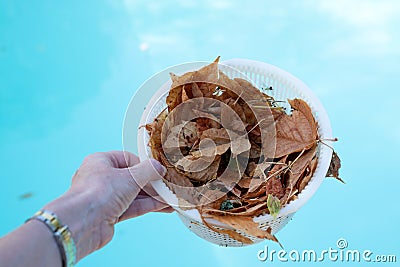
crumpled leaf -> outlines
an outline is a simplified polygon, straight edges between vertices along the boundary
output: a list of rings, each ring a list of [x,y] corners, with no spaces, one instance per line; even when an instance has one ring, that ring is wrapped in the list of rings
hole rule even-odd
[[[295,161],[291,162],[290,165],[290,172],[288,172],[288,177],[286,183],[287,183],[289,187],[293,187],[299,180],[303,175],[307,166],[310,164],[311,160],[315,157],[316,151],[316,146],[315,144],[312,148],[306,151],[301,154],[301,157],[296,158]]]
[[[251,236],[268,239],[276,242],[279,243],[275,236],[271,234],[271,228],[269,228],[265,231],[260,229],[258,223],[255,223],[251,217],[239,216],[226,215],[224,216],[216,216],[210,215],[210,217],[228,225]]]
[[[339,176],[339,170],[341,166],[341,161],[339,157],[335,151],[333,151],[331,160],[329,168],[326,175],[328,177],[332,177],[338,180],[343,183],[345,183]]]
[[[186,122],[188,123],[183,123],[172,127],[164,143],[163,144],[164,149],[173,148],[177,148],[181,147],[190,146],[198,139],[198,135],[196,125],[194,122]]]
[[[283,197],[284,193],[284,189],[282,183],[280,179],[276,177],[270,177],[267,181],[265,186],[266,188],[266,194],[268,195],[270,194],[279,198]]]
[[[166,102],[168,107],[168,111],[172,110],[181,103],[182,97],[182,89],[185,84],[192,84],[193,82],[204,81],[214,82],[215,83],[218,79],[218,65],[219,57],[212,63],[204,67],[197,71],[192,72],[188,72],[181,76],[178,76],[172,73],[170,75],[172,82],[171,88],[168,96],[167,97]]]
[[[208,138],[213,140],[216,144],[221,144],[228,143],[230,142],[230,138],[228,132],[223,128],[218,129],[216,128],[210,128],[205,130],[201,132],[200,140],[202,140]]]
[[[191,152],[191,156],[199,158],[200,157],[212,157],[217,155],[221,155],[225,153],[231,146],[231,144],[229,143],[219,145],[215,146],[215,144],[216,143],[211,143],[214,144],[212,147],[211,145],[209,146],[205,145],[204,147],[199,150]],[[206,140],[211,140],[209,139],[203,139]]]
[[[300,99],[296,99],[292,100],[288,100],[291,106],[294,110],[290,116],[281,116],[276,123],[276,135],[277,145],[275,153],[275,157],[277,158],[296,152],[311,148],[317,142],[317,130],[316,123],[310,108],[307,103]]]
[[[308,169],[307,169],[304,177],[301,181],[299,186],[298,187],[298,192],[300,193],[306,186],[311,179],[315,170],[315,169],[317,165],[317,158],[314,158],[309,164]]]
[[[254,243],[250,238],[246,237],[234,230],[228,229],[223,229],[219,227],[214,226],[210,224],[204,219],[202,215],[202,220],[205,225],[212,230],[218,233],[225,234],[238,241],[244,244],[252,244]]]
[[[252,203],[249,205],[239,207],[225,211],[224,211],[217,209],[211,209],[207,207],[206,207],[202,209],[204,215],[205,214],[215,216],[224,216],[228,215],[233,216],[243,216],[247,217],[254,216],[261,210],[266,209],[267,205],[266,201],[260,201],[262,202]]]
[[[236,132],[242,135],[247,133],[246,130],[247,123],[244,122],[240,116],[236,113],[235,109],[240,111],[241,110],[237,107],[233,110],[230,106],[223,104],[222,104],[220,108],[220,116],[221,120],[220,120],[223,127],[228,130]],[[242,116],[244,116],[242,112]]]
[[[231,143],[231,148],[232,156],[235,157],[240,154],[244,152],[249,151],[251,147],[250,141],[248,140],[247,136],[240,136],[238,137],[234,137],[234,141],[233,139]]]
[[[257,164],[255,168],[253,174],[252,172],[252,177],[259,177],[263,179],[264,181],[267,180],[266,171],[267,170],[271,167],[271,163],[269,162],[263,162],[258,164]]]
[[[204,182],[212,180],[216,178],[220,160],[220,157],[215,157],[210,158],[204,157],[196,158],[190,155],[185,157],[184,157],[177,161],[175,165],[178,171],[184,172],[185,176],[186,176],[191,180],[200,182]]]

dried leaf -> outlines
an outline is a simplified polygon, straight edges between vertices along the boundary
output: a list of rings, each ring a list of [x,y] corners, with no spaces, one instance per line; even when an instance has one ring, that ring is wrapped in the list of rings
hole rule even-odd
[[[198,110],[194,109],[193,111],[196,116],[198,117],[207,118],[213,120],[217,122],[221,122],[220,121],[216,116],[211,113],[200,110]]]
[[[328,177],[332,177],[343,183],[345,183],[339,176],[339,170],[341,166],[341,161],[339,157],[335,151],[333,151],[331,160],[329,168],[326,175]]]
[[[211,139],[217,144],[221,144],[228,143],[230,142],[230,138],[228,132],[223,128],[218,129],[216,128],[211,128],[209,129],[203,130],[200,137],[200,141],[201,140],[208,138]]]
[[[251,146],[250,151],[249,158],[254,159],[259,158],[261,155],[261,147],[257,144],[254,142],[250,141]],[[251,140],[251,136],[249,134],[249,140]]]
[[[282,198],[284,195],[284,189],[280,179],[275,177],[270,177],[267,181],[265,187],[266,189],[265,194],[268,195],[270,194],[279,198]]]
[[[238,185],[239,186],[242,188],[244,188],[248,189],[250,186],[250,185],[254,178],[247,177],[243,177],[243,178],[239,180]]]
[[[252,205],[241,206],[230,210],[224,211],[223,211],[219,209],[213,209],[207,208],[207,207],[202,210],[204,214],[220,216],[226,216],[224,215],[235,216],[242,216],[247,217],[256,216],[261,214],[265,212],[265,207],[266,209],[267,205],[266,201],[262,201],[260,202],[250,204]]]
[[[254,242],[250,239],[249,238],[242,235],[234,230],[228,229],[222,229],[218,227],[213,226],[206,222],[206,221],[202,216],[202,220],[205,225],[212,230],[218,233],[225,234],[238,241],[245,244],[253,244]]]
[[[195,158],[189,154],[188,156],[184,157],[177,161],[175,165],[177,170],[183,172],[190,180],[199,182],[203,183],[212,180],[216,178],[218,167],[219,167],[220,157],[216,157],[208,158],[207,157]]]
[[[164,143],[163,144],[164,149],[173,148],[177,148],[186,146],[186,142],[185,137],[183,134],[183,130],[184,124],[179,124],[181,125],[177,125],[171,128]]]
[[[192,88],[192,94],[194,98],[196,98],[203,97],[203,94],[200,89],[198,85],[197,86],[197,82],[196,84],[195,82],[191,84]]]
[[[307,149],[311,148],[316,143],[317,137],[316,123],[312,114],[311,110],[307,104],[307,103],[300,99],[288,100],[294,110],[290,116],[281,116],[279,120],[276,123],[276,137],[277,145],[275,153],[275,157],[277,158]]]
[[[249,151],[251,147],[250,141],[248,140],[247,136],[235,136],[231,143],[231,148],[232,156],[235,157],[240,154],[244,152]],[[231,135],[232,137],[232,134]]]
[[[220,108],[220,112],[221,124],[225,129],[232,132],[233,131],[238,133],[241,135],[243,135],[247,133],[246,131],[246,127],[247,125],[236,112],[236,111],[229,106],[224,104],[222,104]],[[241,115],[244,116],[243,112]]]
[[[204,67],[197,71],[192,72],[188,72],[182,75],[183,76],[178,76],[172,73],[170,74],[172,82],[171,88],[167,97],[166,102],[168,107],[168,111],[172,110],[181,103],[183,85],[188,84],[193,84],[193,82],[201,82],[206,81],[212,83],[218,82],[218,63],[219,57],[214,62]]]
[[[230,143],[218,145],[219,146],[215,146],[215,143],[211,143],[214,145],[204,145],[203,148],[201,144],[206,143],[204,142],[200,142],[200,150],[195,151],[191,152],[191,155],[194,157],[213,157],[215,156],[224,154],[230,147],[231,145]],[[207,140],[211,140],[209,139],[204,139],[201,141]]]
[[[223,223],[247,234],[255,237],[262,238],[274,241],[278,243],[279,243],[275,236],[271,234],[271,230],[270,228],[266,231],[260,229],[257,223],[255,223],[251,217],[238,216],[234,216],[230,215],[220,216],[210,215],[210,217]]]
[[[252,176],[255,177],[259,177],[265,180],[267,179],[266,172],[271,166],[271,163],[269,162],[263,162],[261,163],[256,165],[256,167]]]
[[[293,186],[297,183],[300,178],[304,173],[306,168],[310,163],[313,158],[315,157],[316,151],[316,145],[313,145],[315,146],[300,155],[300,157],[296,157],[295,161],[291,162],[290,165],[290,171],[288,174],[287,185],[289,186]]]
[[[300,181],[300,185],[297,187],[299,188],[298,190],[299,194],[306,186],[313,176],[315,169],[317,165],[317,158],[315,158],[310,162],[309,167],[309,171],[308,169],[307,173],[304,178]]]

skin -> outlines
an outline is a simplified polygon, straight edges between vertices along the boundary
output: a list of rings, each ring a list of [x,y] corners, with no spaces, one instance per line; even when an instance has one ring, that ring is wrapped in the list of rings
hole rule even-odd
[[[156,200],[157,196],[153,194],[151,196],[145,192],[153,192],[148,181],[160,179],[164,175],[166,170],[160,163],[153,159],[141,162],[138,157],[130,153],[119,151],[112,151],[92,154],[85,158],[82,164],[73,177],[71,186],[67,192],[57,199],[45,205],[43,209],[54,212],[63,224],[69,225],[77,250],[77,262],[84,257],[106,245],[112,238],[114,234],[114,227],[118,222],[139,216],[152,211],[173,212],[172,208],[160,201]],[[0,239],[0,252],[1,266],[42,266],[61,266],[61,256],[53,235],[43,222],[35,220],[30,220],[19,228]],[[144,187],[149,189],[144,192]]]

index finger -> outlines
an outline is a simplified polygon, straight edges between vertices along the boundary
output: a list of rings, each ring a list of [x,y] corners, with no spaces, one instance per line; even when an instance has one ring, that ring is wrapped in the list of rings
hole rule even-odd
[[[131,167],[139,163],[140,161],[139,157],[127,151],[110,151],[105,153],[108,157],[113,168],[126,168]]]

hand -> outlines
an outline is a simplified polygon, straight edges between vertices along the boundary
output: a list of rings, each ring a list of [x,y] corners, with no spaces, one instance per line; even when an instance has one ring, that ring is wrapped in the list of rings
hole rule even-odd
[[[73,177],[71,187],[63,196],[43,208],[55,212],[63,223],[69,226],[77,247],[77,261],[85,256],[107,244],[113,237],[115,224],[120,221],[139,216],[148,212],[156,211],[170,212],[174,210],[164,203],[147,194],[143,189],[152,180],[161,179],[166,170],[160,163],[152,159],[140,163],[138,157],[130,153],[119,151],[114,151],[103,153],[96,153],[85,158],[82,164]]]

